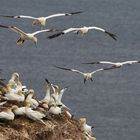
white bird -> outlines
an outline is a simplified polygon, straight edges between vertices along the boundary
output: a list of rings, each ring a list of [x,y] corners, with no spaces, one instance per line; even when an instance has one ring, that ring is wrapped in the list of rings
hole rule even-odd
[[[16,94],[14,90],[9,91],[8,93],[4,94],[3,100],[4,99],[11,101],[23,102],[25,99],[25,97],[23,93],[22,95],[22,91],[18,91]]]
[[[18,107],[17,105],[13,105],[13,111],[15,115],[24,115],[25,113],[25,107]]]
[[[55,85],[53,85],[54,90],[54,94],[52,94],[52,98],[53,98],[55,103],[57,106],[61,106],[61,108],[64,108],[70,110],[64,103],[62,103],[61,99],[62,101],[62,97],[64,93],[67,89],[68,88],[64,88],[59,91],[59,87]]]
[[[91,72],[82,72],[78,70],[74,69],[64,68],[56,66],[54,66],[54,67],[64,70],[66,70],[78,73],[79,74],[83,75],[84,79],[84,83],[88,80],[94,81],[93,80],[93,74],[95,74],[97,72],[105,70],[110,70],[107,68],[108,69],[104,68],[98,69]]]
[[[34,90],[32,89],[30,89],[27,96],[25,100],[25,102],[30,102],[30,107],[36,109],[39,105],[38,101],[37,100],[33,98],[34,94]]]
[[[125,65],[131,65],[136,63],[140,63],[140,61],[134,60],[132,61],[127,61],[121,62],[117,62],[103,61],[93,62],[85,63],[82,64],[110,64],[113,66],[110,68],[119,68]]]
[[[20,29],[14,26],[10,26],[0,25],[0,27],[5,28],[11,29],[13,31],[19,34],[20,34],[20,36],[16,43],[18,44],[16,45],[20,45],[22,44],[27,40],[29,40],[32,41],[36,46],[37,42],[37,37],[34,35],[36,35],[43,32],[51,32],[56,30],[52,29],[49,29],[41,30],[31,33],[26,33]]]
[[[88,125],[86,122],[86,118],[80,118],[79,121],[81,128],[81,129],[84,133],[88,132],[87,133],[92,136],[93,134],[92,130],[93,126]]]
[[[61,114],[62,110],[61,111],[61,107],[57,106],[56,104],[52,104],[50,107],[48,112],[52,114],[57,115]]]
[[[90,30],[97,30],[103,32],[107,34],[115,40],[118,40],[116,38],[117,36],[116,35],[111,33],[107,31],[102,28],[96,27],[97,26],[92,26],[88,27],[84,26],[85,27],[77,28],[69,28],[58,33],[52,35],[47,38],[51,39],[57,37],[61,35],[63,35],[71,32],[79,34],[79,33],[84,34],[88,32]]]
[[[38,26],[42,25],[40,26],[45,26],[48,19],[54,18],[55,17],[66,16],[70,16],[76,14],[82,13],[82,11],[77,11],[79,12],[67,13],[59,13],[44,17],[36,17],[21,15],[14,16],[0,15],[0,16],[4,17],[13,18],[20,18],[29,19],[33,20],[32,25],[40,25]]]
[[[42,98],[44,99],[39,102],[42,103],[44,102],[49,104],[51,101],[51,94],[50,96],[51,85],[50,81],[46,78],[45,77],[46,84],[47,82],[46,87],[46,94],[44,98]]]
[[[12,78],[8,81],[7,88],[10,89],[15,89],[22,90],[22,85],[19,79],[19,74],[16,72],[14,72],[11,77]]]
[[[34,110],[30,107],[30,103],[26,103],[25,112],[26,116],[35,121],[38,121],[45,125],[46,125],[44,121],[41,119],[45,117],[45,114],[38,111]]]
[[[10,108],[6,108],[2,111],[0,113],[0,119],[9,120],[14,120],[15,115],[12,111],[12,107]]]

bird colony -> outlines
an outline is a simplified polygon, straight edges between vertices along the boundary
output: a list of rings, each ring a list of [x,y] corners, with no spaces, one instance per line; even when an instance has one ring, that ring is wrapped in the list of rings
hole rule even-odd
[[[19,74],[15,72],[15,73],[12,74],[11,78],[7,84],[6,85],[1,77],[0,82],[0,119],[3,120],[11,121],[15,119],[17,115],[18,116],[24,115],[25,116],[32,120],[42,124],[43,125],[47,125],[44,121],[45,117],[51,119],[51,115],[61,115],[64,111],[70,119],[74,116],[70,114],[70,108],[65,105],[62,101],[62,97],[67,88],[62,88],[61,90],[59,86],[52,83],[47,79],[45,79],[46,81],[46,92],[45,97],[41,100],[37,100],[35,97],[35,93],[33,89],[27,89],[27,87],[20,82],[19,78]],[[33,32],[34,33],[27,33],[17,27],[16,27],[12,25],[0,25],[0,28],[10,29],[10,30],[15,32],[19,34],[19,38],[16,42],[17,45],[20,46],[26,41],[31,41],[33,44],[37,45],[37,35],[44,32],[55,32],[53,33],[46,38],[51,39],[53,39],[69,33],[73,33],[77,35],[80,34],[84,37],[83,35],[87,33],[90,30],[94,31],[95,30],[102,32],[110,37],[114,40],[116,41],[117,40],[117,36],[109,31],[99,27],[93,26],[72,27],[67,29],[62,30],[56,29],[44,29],[46,25],[47,22],[52,18],[56,18],[66,16],[70,16],[83,13],[81,12],[83,11],[77,11],[79,12],[65,13],[59,13],[51,15],[44,17],[36,17],[21,15],[14,16],[10,15],[0,15],[2,17],[7,18],[22,19],[31,20],[33,26],[40,26],[41,30]],[[102,67],[99,69],[89,72],[82,72],[78,70],[72,68],[68,68],[59,66],[53,66],[56,68],[62,70],[69,71],[82,75],[84,79],[84,84],[88,80],[93,81],[93,75],[98,72],[110,70],[118,68],[121,68],[122,66],[135,64],[136,63],[140,63],[140,61],[134,60],[133,61],[117,62],[100,61],[96,62],[84,62],[85,65],[94,64],[105,64],[108,66],[106,67]],[[93,134],[92,129],[93,127],[87,124],[86,119],[87,118],[80,118],[79,120],[80,128],[84,135],[86,140],[94,140],[96,139]]]

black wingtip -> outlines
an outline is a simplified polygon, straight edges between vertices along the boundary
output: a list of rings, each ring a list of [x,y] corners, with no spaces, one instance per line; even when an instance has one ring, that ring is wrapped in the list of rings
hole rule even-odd
[[[100,62],[88,62],[86,63],[81,63],[84,64],[100,64]]]
[[[60,33],[57,33],[47,37],[47,38],[52,39],[61,35],[65,33],[62,32],[58,32]]]
[[[70,13],[71,15],[83,13],[83,11],[76,11],[78,12],[74,12]]]
[[[7,15],[0,15],[0,17],[4,17],[13,18],[16,16],[10,15],[11,16]]]
[[[0,27],[5,28],[9,28],[9,26],[1,25],[0,26]]]
[[[61,67],[54,65],[52,65],[56,68],[58,68],[64,70],[69,70],[70,71],[72,69]]]
[[[107,31],[104,32],[107,34],[115,40],[117,40],[117,36],[116,35],[111,33]]]

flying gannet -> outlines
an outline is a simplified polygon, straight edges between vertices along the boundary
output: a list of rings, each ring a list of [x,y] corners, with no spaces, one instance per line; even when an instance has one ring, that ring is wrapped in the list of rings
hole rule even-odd
[[[140,63],[140,61],[134,60],[133,61],[124,61],[124,62],[110,62],[110,61],[98,61],[98,62],[89,62],[89,63],[83,63],[83,64],[111,64],[112,66],[111,68],[119,68],[125,65],[131,65],[136,63]],[[109,69],[111,69],[109,68]]]
[[[58,13],[51,15],[50,15],[46,17],[36,17],[21,15],[14,16],[4,15],[0,15],[0,16],[4,17],[13,18],[18,18],[29,19],[33,20],[32,25],[43,26],[45,26],[48,19],[49,19],[62,16],[69,16],[77,14],[82,13],[82,11],[77,11],[79,12],[65,13]]]
[[[36,35],[43,32],[48,32],[57,31],[53,29],[49,29],[41,30],[31,33],[26,33],[20,29],[14,26],[10,26],[0,25],[0,27],[5,28],[11,29],[13,31],[19,34],[20,34],[20,36],[16,43],[18,44],[16,45],[20,45],[22,44],[27,40],[29,40],[32,41],[36,46],[37,42],[37,37],[34,35]]]
[[[63,70],[66,70],[78,73],[79,74],[83,75],[84,79],[84,83],[88,80],[94,81],[93,80],[93,74],[97,72],[105,70],[109,70],[109,68],[103,68],[95,70],[91,72],[82,72],[78,70],[74,69],[65,68],[57,66],[53,66],[55,67]]]
[[[84,26],[85,27],[77,28],[69,28],[58,33],[48,36],[49,40],[50,39],[57,37],[61,35],[64,35],[71,32],[79,34],[79,33],[84,34],[88,33],[89,30],[97,30],[103,32],[107,34],[115,40],[118,40],[116,38],[117,36],[116,35],[109,32],[102,28],[96,27],[97,26],[92,26],[88,27]]]

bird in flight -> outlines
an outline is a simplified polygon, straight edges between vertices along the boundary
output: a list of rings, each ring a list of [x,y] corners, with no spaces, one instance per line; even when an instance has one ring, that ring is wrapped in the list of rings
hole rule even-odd
[[[92,62],[86,63],[82,63],[85,64],[110,64],[113,66],[110,68],[109,69],[113,68],[111,69],[116,68],[120,68],[125,65],[131,65],[136,63],[140,63],[140,61],[134,60],[132,61],[127,61],[121,62],[117,62],[103,61]]]
[[[57,31],[53,29],[49,29],[41,30],[31,33],[26,33],[20,29],[14,26],[10,26],[0,25],[1,28],[6,28],[11,30],[19,34],[20,36],[18,40],[16,41],[17,45],[19,45],[23,44],[26,40],[30,40],[31,41],[36,45],[37,43],[37,39],[36,35],[40,33],[47,32]]]
[[[36,17],[21,15],[14,16],[8,15],[0,15],[1,17],[16,18],[30,19],[33,20],[32,25],[43,26],[45,26],[48,19],[49,19],[62,16],[69,16],[82,13],[82,11],[77,11],[79,12],[65,13],[58,13],[44,17]]]
[[[109,68],[105,69],[107,68],[102,68],[95,70],[91,72],[82,72],[78,70],[74,69],[65,68],[57,66],[54,66],[54,67],[64,70],[70,71],[83,75],[84,79],[84,82],[85,84],[87,80],[89,80],[93,81],[93,74],[95,74],[97,72],[105,70],[109,70]]]
[[[67,29],[52,35],[48,36],[49,40],[50,39],[57,37],[61,35],[66,35],[64,34],[71,33],[69,32],[80,34],[78,33],[84,34],[88,33],[89,30],[97,30],[103,32],[107,34],[112,38],[115,40],[117,40],[117,36],[116,35],[109,32],[102,28],[101,28],[94,26],[88,26],[90,27],[83,26],[85,27],[77,28],[69,28]]]

